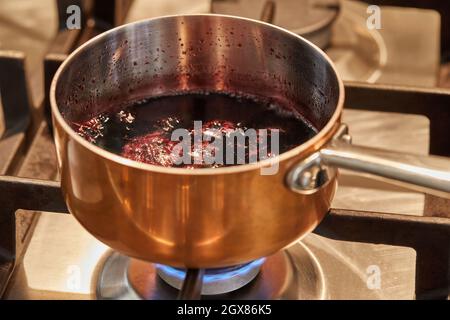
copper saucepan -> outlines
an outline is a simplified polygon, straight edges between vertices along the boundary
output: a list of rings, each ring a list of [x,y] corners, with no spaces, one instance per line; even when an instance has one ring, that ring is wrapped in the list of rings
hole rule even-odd
[[[346,129],[340,122],[344,101],[344,87],[330,59],[317,47],[297,35],[272,25],[248,19],[217,15],[190,15],[155,18],[122,26],[97,36],[73,52],[58,70],[51,86],[51,102],[63,191],[69,210],[90,233],[114,249],[135,258],[181,267],[218,267],[238,264],[271,254],[293,243],[314,229],[328,211],[336,188],[336,167],[342,167],[398,180],[401,184],[416,185],[422,190],[449,198],[450,186],[450,163],[446,158],[413,156],[351,145]],[[128,103],[152,96],[163,95],[174,91],[199,89],[213,91],[238,91],[292,103],[320,132],[305,143],[271,160],[238,166],[213,169],[198,169],[166,168],[135,162],[104,150],[86,141],[75,133],[66,121],[78,121],[87,119],[119,102]],[[280,170],[274,175],[261,175],[261,168],[272,164],[277,159]]]

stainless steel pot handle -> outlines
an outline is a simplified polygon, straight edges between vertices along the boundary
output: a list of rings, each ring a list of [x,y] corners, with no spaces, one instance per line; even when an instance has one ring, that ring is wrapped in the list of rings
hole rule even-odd
[[[432,156],[421,156],[384,150],[361,146],[352,145],[347,126],[342,124],[337,134],[329,144],[311,156],[295,166],[287,175],[287,184],[293,191],[304,194],[311,194],[327,183],[334,174],[335,168],[343,168],[373,175],[379,179],[388,181],[394,184],[441,197],[450,199],[450,160],[444,157]]]

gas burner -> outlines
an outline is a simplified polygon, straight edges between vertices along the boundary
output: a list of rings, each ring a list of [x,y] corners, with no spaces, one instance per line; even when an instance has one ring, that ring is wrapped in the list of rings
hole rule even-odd
[[[247,264],[229,268],[212,269],[206,270],[203,280],[202,299],[256,299],[260,300],[273,299],[322,299],[326,298],[325,280],[322,269],[313,253],[303,243],[299,243],[285,251],[277,253],[265,259],[259,259]],[[104,261],[97,282],[97,299],[146,299],[153,300],[177,298],[185,272],[179,269],[150,263],[130,258],[115,252],[111,252]]]
[[[222,268],[206,269],[204,272],[202,290],[202,295],[213,295],[227,293],[238,289],[246,285],[254,279],[258,274],[265,259],[261,258],[245,264]],[[186,270],[158,264],[156,266],[157,273],[166,283],[179,290],[182,288],[183,282],[186,276]]]
[[[211,12],[215,13],[241,16],[265,21],[274,24],[303,36],[314,43],[321,48],[327,47],[330,41],[331,33],[331,26],[338,16],[340,5],[339,0],[286,0],[282,1],[270,0],[249,0],[231,1],[217,0],[211,2]]]

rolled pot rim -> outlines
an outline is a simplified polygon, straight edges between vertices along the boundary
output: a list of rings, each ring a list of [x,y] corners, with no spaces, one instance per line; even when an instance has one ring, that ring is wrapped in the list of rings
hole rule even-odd
[[[345,96],[343,80],[340,77],[334,64],[328,56],[317,46],[308,40],[286,29],[261,21],[237,16],[218,14],[179,14],[175,15],[168,15],[145,19],[125,24],[114,28],[98,35],[83,44],[72,52],[64,61],[56,72],[51,84],[50,91],[50,101],[53,118],[63,129],[65,133],[85,148],[103,158],[118,164],[137,169],[154,172],[179,175],[214,175],[238,173],[264,168],[278,162],[279,163],[292,158],[309,150],[313,152],[320,148],[330,140],[333,132],[337,130],[336,124],[340,118],[343,108]],[[324,127],[313,137],[302,144],[275,157],[252,163],[218,168],[199,168],[191,169],[159,166],[131,160],[97,146],[86,140],[75,132],[63,117],[58,107],[56,100],[56,88],[60,76],[73,59],[76,59],[80,52],[84,51],[97,44],[98,41],[104,37],[119,30],[132,27],[140,24],[144,24],[150,21],[175,18],[188,17],[201,17],[203,16],[208,17],[215,16],[247,21],[267,26],[288,34],[307,44],[317,51],[330,65],[336,77],[339,89],[339,96],[336,107],[333,114]]]

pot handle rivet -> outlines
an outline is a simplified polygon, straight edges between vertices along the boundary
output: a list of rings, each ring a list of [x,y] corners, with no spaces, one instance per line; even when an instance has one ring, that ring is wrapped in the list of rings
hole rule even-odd
[[[310,194],[314,193],[329,182],[336,174],[335,168],[324,165],[319,152],[316,152],[296,165],[286,176],[286,183],[291,190],[297,193],[304,194]]]

